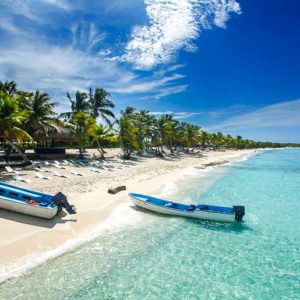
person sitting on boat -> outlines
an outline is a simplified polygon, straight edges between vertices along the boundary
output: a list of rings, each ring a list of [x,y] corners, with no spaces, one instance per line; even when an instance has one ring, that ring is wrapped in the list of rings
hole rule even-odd
[[[187,208],[187,211],[194,211],[196,208],[196,206],[192,204]]]

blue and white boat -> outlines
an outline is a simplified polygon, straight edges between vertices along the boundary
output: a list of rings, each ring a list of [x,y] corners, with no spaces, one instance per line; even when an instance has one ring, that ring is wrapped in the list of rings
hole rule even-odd
[[[153,197],[146,195],[134,193],[130,193],[129,195],[136,206],[159,213],[163,214],[195,218],[199,219],[226,222],[241,222],[245,214],[245,210],[244,206],[223,207],[219,206],[207,205],[202,204],[194,205],[184,204],[161,199]]]
[[[38,217],[48,219],[52,218],[63,208],[70,214],[75,214],[76,212],[75,207],[69,204],[65,195],[59,193],[54,196],[22,188],[2,182],[0,180],[0,208],[11,211],[24,214]]]

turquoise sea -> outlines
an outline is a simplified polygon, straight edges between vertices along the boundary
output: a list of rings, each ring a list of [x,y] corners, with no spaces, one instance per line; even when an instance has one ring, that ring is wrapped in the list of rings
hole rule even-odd
[[[300,299],[300,149],[288,149],[279,151],[269,151],[252,156],[247,160],[212,169],[208,172],[199,170],[199,174],[187,175],[187,179],[179,183],[173,199],[222,205],[242,204],[246,206],[245,222],[241,224],[226,224],[160,216],[152,213],[146,213],[127,206],[127,217],[137,219],[116,230],[107,230],[94,239],[59,257],[48,261],[22,276],[8,280],[0,286],[0,299],[173,299]],[[204,177],[204,172],[210,176]]]

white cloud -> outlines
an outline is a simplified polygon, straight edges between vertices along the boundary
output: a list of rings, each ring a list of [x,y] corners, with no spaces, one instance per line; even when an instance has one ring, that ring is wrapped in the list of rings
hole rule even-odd
[[[190,118],[196,116],[203,115],[203,113],[201,112],[178,112],[180,113],[175,113],[174,116],[175,119],[185,119]]]
[[[127,44],[125,50],[125,54],[118,59],[134,64],[134,68],[146,70],[151,69],[157,65],[163,63],[168,63],[178,51],[183,48],[188,51],[196,51],[196,46],[191,42],[198,38],[202,28],[210,28],[212,24],[224,28],[225,24],[229,17],[230,13],[240,13],[240,5],[234,0],[144,0],[146,7],[146,12],[149,19],[150,25],[146,26],[135,26],[131,35],[131,39]]]
[[[32,89],[36,88],[53,90],[70,89],[74,90],[85,87],[93,83],[96,79],[106,81],[105,78],[110,78],[115,77],[117,79],[124,74],[112,63],[104,62],[79,50],[75,50],[69,47],[64,47],[52,46],[40,43],[36,43],[32,45],[21,44],[13,49],[0,49],[0,74],[1,78],[12,78],[25,88]]]
[[[264,128],[287,127],[300,127],[300,100],[294,100],[292,101],[282,102],[271,105],[266,106],[262,108],[249,113],[242,114],[238,116],[229,118],[222,122],[206,129],[211,130],[236,130],[252,128]]]
[[[205,113],[201,112],[182,112],[164,111],[159,111],[155,112],[149,112],[150,115],[158,116],[165,115],[171,115],[175,118],[173,119],[185,119],[193,117],[198,115],[202,115]]]
[[[9,8],[9,9],[13,14],[20,15],[32,21],[38,22],[42,20],[39,15],[36,14],[32,11],[31,6],[31,2],[27,3],[25,1],[15,0],[3,0],[2,6],[3,5]]]
[[[4,17],[1,16],[0,27],[0,29],[9,34],[18,35],[24,34],[23,33],[23,31],[16,26],[11,19],[12,18],[6,17],[8,16]]]
[[[149,112],[150,115],[158,116],[161,115],[170,115],[174,113],[171,111],[152,111],[154,112]]]
[[[154,79],[150,80],[145,80],[145,79],[137,81],[137,82],[125,87],[118,87],[113,89],[114,92],[121,93],[129,93],[127,94],[136,93],[153,92],[157,91],[157,88],[160,87],[166,86],[168,83],[185,77],[184,75],[178,74],[173,74],[173,75],[166,77],[162,77],[162,78],[158,80]]]
[[[75,24],[71,27],[72,35],[73,35],[72,40],[72,47],[88,51],[92,50],[101,42],[106,38],[106,33],[104,32],[99,32],[95,24],[88,22],[81,22]]]
[[[65,10],[70,10],[72,7],[70,3],[68,2],[70,1],[64,0],[39,0],[39,1],[44,3],[47,4],[51,5],[57,8]]]
[[[151,95],[151,98],[159,98],[184,91],[188,85],[178,84],[185,76],[176,72],[184,65],[172,65],[160,72],[152,73],[141,73],[129,70],[127,65],[121,64],[117,61],[109,60],[107,56],[112,56],[112,50],[106,41],[107,34],[97,28],[95,23],[84,21],[73,21],[79,19],[71,17],[64,19],[65,16],[73,12],[72,8],[78,7],[78,3],[72,3],[72,7],[68,8],[69,1],[40,0],[24,2],[19,0],[4,0],[0,5],[0,34],[4,33],[5,37],[1,42],[0,53],[0,80],[13,80],[17,82],[20,88],[31,90],[39,89],[61,98],[66,91],[85,90],[89,87],[100,86],[115,94],[126,95],[137,95],[138,99]],[[59,22],[52,22],[56,18],[51,7],[61,9]],[[28,19],[25,26],[19,20],[20,15]],[[64,38],[57,38],[53,32],[63,32]],[[41,14],[37,13],[41,7]],[[46,31],[50,30],[51,34]]]
[[[177,81],[184,77],[184,75],[178,74],[172,74],[168,76],[150,76],[141,78],[136,74],[123,68],[116,62],[106,60],[101,56],[94,55],[69,47],[52,46],[41,42],[35,42],[33,41],[29,44],[18,41],[18,44],[9,49],[5,48],[0,48],[0,80],[15,80],[21,88],[30,90],[39,89],[48,91],[54,94],[61,92],[80,90],[86,90],[91,86],[101,86],[116,94],[138,94],[142,96],[149,93],[155,95],[156,98],[161,98],[170,94],[177,93],[186,88],[186,86],[178,85]]]
[[[164,87],[159,91],[155,91],[155,93],[148,96],[141,97],[141,99],[159,99],[163,97],[184,92],[188,87],[187,83],[182,85],[176,85],[172,86]]]

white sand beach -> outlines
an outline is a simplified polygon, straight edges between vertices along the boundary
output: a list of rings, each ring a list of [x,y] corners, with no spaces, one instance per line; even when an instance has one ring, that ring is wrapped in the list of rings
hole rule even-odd
[[[149,194],[154,193],[159,193],[166,182],[179,180],[182,175],[182,171],[187,168],[203,168],[210,163],[222,163],[240,158],[254,153],[257,150],[228,150],[224,151],[213,151],[190,154],[167,155],[164,159],[152,157],[138,157],[123,168],[107,165],[107,169],[99,173],[91,172],[88,167],[64,165],[64,169],[58,169],[53,166],[42,166],[40,173],[52,177],[52,181],[36,178],[36,170],[28,169],[19,169],[21,177],[32,180],[32,183],[20,183],[7,176],[7,182],[50,194],[54,194],[60,191],[67,195],[69,201],[77,207],[77,215],[67,215],[62,213],[52,220],[45,220],[29,216],[25,216],[11,212],[0,210],[0,270],[2,278],[8,277],[15,270],[22,267],[29,257],[41,255],[46,252],[52,251],[73,240],[86,236],[109,217],[114,208],[123,203],[131,204],[127,192],[136,192]],[[116,156],[121,150],[109,150],[107,162],[113,164],[124,162]],[[114,195],[107,193],[109,187],[115,187],[119,185],[126,185],[127,190]],[[53,172],[44,171],[56,171],[69,177],[67,178],[54,176]],[[85,176],[73,175],[71,171],[82,172]]]

